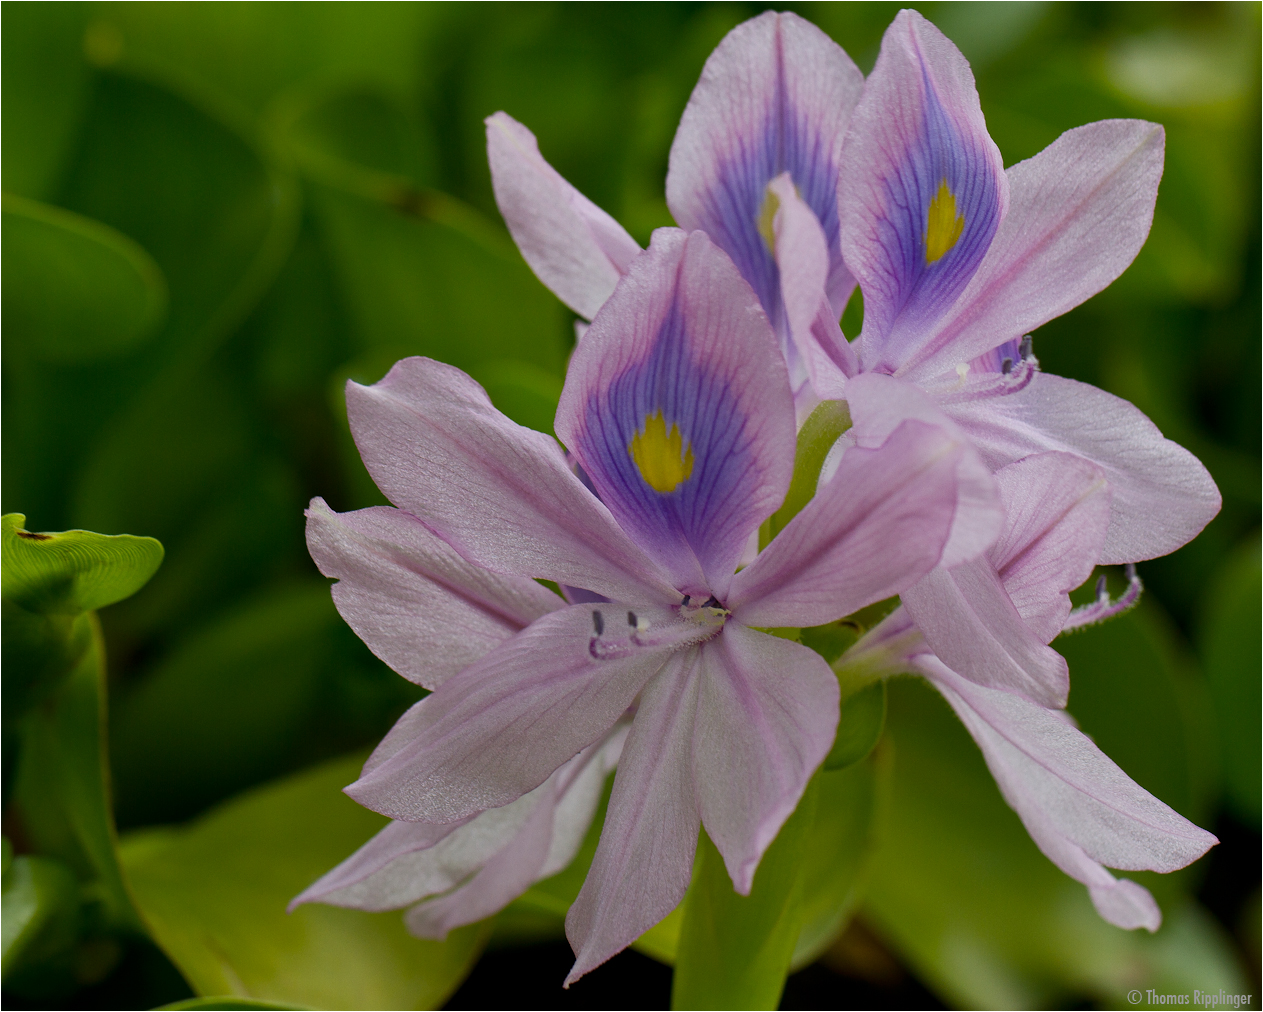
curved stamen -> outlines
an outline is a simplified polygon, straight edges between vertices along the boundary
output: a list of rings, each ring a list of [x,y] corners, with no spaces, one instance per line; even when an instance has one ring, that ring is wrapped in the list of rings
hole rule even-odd
[[[1067,632],[1076,630],[1100,623],[1121,614],[1136,605],[1143,590],[1143,585],[1136,572],[1134,564],[1129,563],[1123,568],[1128,581],[1128,587],[1117,600],[1111,601],[1106,584],[1106,578],[1103,574],[1098,578],[1096,589],[1096,600],[1090,604],[1074,609],[1063,624],[1062,631]]]

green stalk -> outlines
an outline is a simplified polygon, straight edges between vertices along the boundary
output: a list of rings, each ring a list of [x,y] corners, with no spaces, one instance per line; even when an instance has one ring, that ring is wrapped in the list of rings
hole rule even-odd
[[[803,885],[800,874],[805,841],[814,820],[819,776],[813,776],[799,804],[764,855],[747,898],[735,893],[721,855],[704,831],[700,837],[698,859],[681,930],[673,980],[672,1009],[777,1009],[802,924],[801,895]]]

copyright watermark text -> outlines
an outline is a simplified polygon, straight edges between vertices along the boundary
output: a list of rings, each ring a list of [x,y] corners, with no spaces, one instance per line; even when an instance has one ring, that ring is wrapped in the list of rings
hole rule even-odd
[[[1127,993],[1127,1001],[1132,1005],[1143,1005],[1147,1007],[1170,1006],[1183,1006],[1210,1009],[1234,1009],[1253,1008],[1253,995],[1229,993],[1222,990],[1215,992],[1203,992],[1195,989],[1190,993],[1165,993],[1150,989],[1143,990],[1133,989]]]

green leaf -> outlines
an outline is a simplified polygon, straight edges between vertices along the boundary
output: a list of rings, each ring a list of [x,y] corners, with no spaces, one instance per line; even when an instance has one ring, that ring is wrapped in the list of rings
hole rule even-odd
[[[19,7],[5,11],[2,42],[3,140],[4,151],[3,189],[37,199],[49,199],[58,184],[79,129],[90,86],[90,72],[83,56],[83,31],[92,9],[83,2]]]
[[[247,1010],[256,1009],[303,1010],[311,1007],[298,1005],[274,1003],[255,999],[224,995],[193,998],[159,1007],[158,1012],[165,1010],[226,1010]]]
[[[135,594],[152,576],[163,560],[163,546],[153,538],[128,535],[106,535],[80,530],[52,533],[34,533],[24,530],[25,515],[14,513],[0,517],[0,549],[3,553],[3,598],[37,614],[71,616],[104,607]]]
[[[876,745],[884,728],[886,712],[886,686],[884,681],[876,681],[844,698],[841,704],[838,732],[834,744],[823,765],[824,770],[841,770],[864,759]]]
[[[113,707],[112,756],[119,819],[125,826],[182,820],[235,793],[380,737],[394,719],[423,692],[378,662],[339,616],[323,579],[269,587],[193,629],[137,676],[129,691],[122,691]]]
[[[166,284],[156,264],[137,243],[106,225],[54,207],[6,194],[3,199],[4,271],[3,319],[9,338],[26,354],[53,362],[86,362],[130,352],[152,335],[166,310]]]
[[[16,802],[24,830],[35,851],[61,859],[73,869],[85,886],[91,917],[107,929],[143,932],[117,859],[115,830],[110,795],[105,735],[106,709],[104,648],[95,614],[78,620],[89,625],[89,643],[60,689],[25,715],[22,724],[22,749],[15,790]]]
[[[1084,887],[1059,871],[1033,844],[1015,813],[1005,804],[971,738],[938,694],[921,680],[899,679],[891,684],[886,739],[893,745],[894,767],[889,797],[865,893],[865,915],[922,979],[950,1003],[967,1008],[1045,1008],[1090,1002],[1121,1008],[1126,991],[1139,986],[1189,993],[1209,980],[1229,991],[1247,988],[1228,939],[1190,899],[1179,895],[1164,902],[1165,926],[1155,935],[1118,929],[1099,918]]]
[[[889,750],[883,750],[842,770],[818,774],[819,791],[813,821],[804,843],[801,870],[802,892],[800,917],[802,924],[791,961],[791,970],[797,970],[815,961],[844,929],[861,900],[865,874],[877,841],[878,807],[888,782],[891,767]]]
[[[235,995],[276,1003],[331,1009],[439,1007],[461,981],[477,957],[487,933],[486,924],[457,929],[443,943],[412,938],[404,928],[401,912],[368,913],[311,903],[287,915],[285,907],[296,894],[362,844],[386,823],[386,819],[353,803],[340,789],[358,776],[363,755],[335,761],[247,793],[219,807],[187,827],[141,831],[125,837],[121,852],[138,900],[155,939],[201,995]]]
[[[792,478],[784,503],[769,519],[767,542],[777,535],[815,495],[820,475],[826,456],[841,435],[852,426],[848,407],[844,401],[825,401],[816,407],[803,424],[798,434]]]
[[[698,857],[681,927],[672,991],[672,1008],[703,1009],[777,1009],[802,923],[801,895],[804,884],[800,872],[805,838],[813,820],[819,786],[814,777],[800,802],[760,861],[749,897],[736,894],[719,851],[703,831],[700,836]]]
[[[430,191],[418,195],[416,206],[404,209],[316,184],[314,200],[357,332],[366,349],[387,350],[396,358],[412,354],[427,355],[468,370],[495,358],[526,362],[560,377],[569,340],[565,310],[535,278],[505,237],[455,199]]]
[[[72,948],[78,937],[79,921],[79,887],[73,872],[63,863],[53,858],[34,855],[24,855],[13,859],[4,873],[0,891],[2,940],[0,972],[6,985],[12,985],[14,976],[26,966],[39,967],[55,960],[68,965]]]
[[[203,8],[141,8],[125,3],[102,4],[99,32],[113,43],[102,51],[99,62],[163,81],[178,91],[189,92],[244,123],[263,112],[277,93],[316,76],[324,82],[366,84],[408,97],[415,94],[418,74],[427,68],[418,46],[427,27],[449,15],[440,5],[384,5],[361,10],[328,5],[314,7],[214,5]]]
[[[1260,740],[1257,717],[1260,706],[1260,648],[1257,636],[1245,633],[1257,627],[1261,604],[1260,547],[1257,539],[1250,539],[1227,558],[1211,582],[1201,619],[1201,651],[1217,721],[1215,738],[1221,745],[1228,801],[1240,818],[1257,827],[1260,820]]]

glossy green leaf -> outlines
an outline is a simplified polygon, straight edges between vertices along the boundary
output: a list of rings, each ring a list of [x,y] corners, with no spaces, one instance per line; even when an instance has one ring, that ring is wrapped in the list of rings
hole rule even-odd
[[[9,339],[22,348],[22,353],[55,362],[85,362],[130,352],[151,336],[161,320],[166,304],[165,282],[155,262],[137,243],[108,226],[60,209],[7,194],[3,203],[4,250],[3,265],[5,276],[3,318]]]
[[[134,594],[154,575],[163,558],[163,546],[153,538],[128,535],[105,535],[79,530],[54,533],[34,533],[24,530],[25,515],[8,513],[0,521],[0,546],[3,552],[3,598],[33,612],[49,615],[73,615],[102,608]]]
[[[79,921],[79,886],[74,874],[65,864],[53,858],[35,855],[24,855],[13,859],[5,870],[0,888],[0,930],[2,934],[0,968],[6,986],[12,984],[14,976],[26,966],[40,966],[59,960],[63,973],[78,935]]]
[[[36,852],[58,858],[70,866],[84,885],[91,915],[101,925],[116,930],[139,932],[143,931],[118,862],[106,751],[106,698],[104,646],[95,614],[80,619],[89,625],[90,641],[66,679],[56,692],[25,715],[22,724],[22,749],[14,795],[25,834]]]
[[[1238,816],[1257,827],[1260,819],[1260,737],[1257,717],[1260,709],[1260,647],[1257,633],[1261,608],[1260,545],[1256,539],[1249,540],[1228,557],[1211,585],[1201,622],[1201,653],[1216,714],[1216,738],[1221,747],[1227,797]]]
[[[884,681],[876,681],[842,699],[838,730],[834,744],[823,765],[824,770],[841,770],[863,759],[873,750],[881,736],[884,727],[886,712],[886,686]]]
[[[805,840],[813,820],[819,787],[813,777],[801,801],[761,859],[749,896],[736,894],[719,851],[704,832],[700,836],[698,857],[681,925],[672,986],[672,1007],[687,1009],[777,1009],[802,925],[801,901],[805,884],[800,874]]]
[[[969,1008],[1045,1008],[1085,999],[1121,1007],[1128,989],[1146,987],[1189,994],[1193,988],[1247,989],[1227,939],[1189,899],[1179,896],[1164,903],[1165,925],[1157,935],[1124,931],[1107,924],[1096,913],[1084,887],[1063,874],[1038,851],[1015,814],[1005,805],[975,745],[941,698],[922,681],[902,679],[891,684],[887,737],[893,746],[894,767],[889,800],[865,895],[866,915],[923,980],[952,1003]]]
[[[140,831],[124,838],[122,852],[139,904],[156,940],[197,991],[204,995],[230,995],[323,1009],[438,1008],[459,983],[477,957],[488,928],[477,924],[453,931],[443,943],[412,938],[405,930],[400,912],[370,913],[315,904],[303,906],[290,916],[284,911],[291,898],[379,830],[387,820],[351,802],[340,790],[358,775],[363,755],[335,761],[245,794],[183,828]]]

